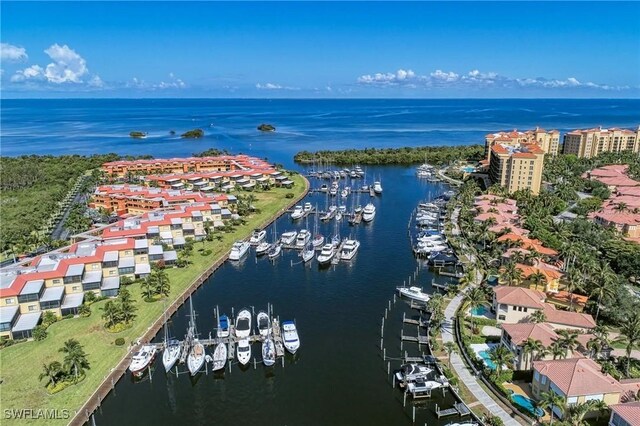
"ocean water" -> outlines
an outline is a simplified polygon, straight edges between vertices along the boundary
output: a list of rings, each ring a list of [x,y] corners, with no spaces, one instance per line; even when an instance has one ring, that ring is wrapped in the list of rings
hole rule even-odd
[[[266,157],[275,162],[290,165],[293,153],[304,150],[483,143],[485,134],[497,130],[526,129],[537,126],[565,131],[577,128],[599,126],[634,127],[640,125],[640,100],[531,100],[527,99],[493,100],[290,100],[186,99],[72,99],[68,100],[3,100],[1,107],[0,154],[6,156],[26,154],[86,154],[112,152],[123,154],[150,154],[156,157],[185,156],[211,148],[223,149]],[[203,128],[206,137],[196,140],[182,140],[176,135],[194,128]],[[263,122],[276,125],[276,133],[262,133],[255,128]],[[149,132],[148,139],[133,140],[127,135],[134,130]],[[175,137],[169,134],[170,130],[177,131]]]

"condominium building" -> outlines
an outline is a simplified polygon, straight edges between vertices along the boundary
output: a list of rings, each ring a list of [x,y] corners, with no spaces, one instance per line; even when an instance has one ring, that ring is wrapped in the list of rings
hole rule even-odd
[[[290,186],[293,182],[288,177],[282,174],[282,172],[271,169],[264,170],[240,170],[225,172],[198,172],[174,174],[156,175],[148,175],[144,177],[144,183],[150,186],[154,186],[166,189],[182,190],[183,189],[200,191],[204,192],[219,191],[228,192],[235,189],[251,190],[257,186],[266,187],[273,185],[280,186]]]
[[[154,244],[146,239],[120,238],[106,241],[86,241],[72,245],[68,250],[61,252],[52,252],[38,257],[25,266],[12,266],[0,269],[0,336],[16,339],[31,337],[33,329],[40,323],[43,312],[50,311],[60,316],[78,313],[78,309],[83,302],[85,293],[92,292],[98,295],[110,297],[117,295],[120,287],[121,277],[127,277],[133,279],[146,277],[151,271],[151,263],[161,261],[169,266],[177,260],[176,251],[165,251],[161,244]]]
[[[487,160],[490,160],[491,149],[494,145],[501,144],[506,146],[517,147],[523,144],[536,144],[542,149],[545,154],[557,155],[559,146],[560,132],[556,130],[547,131],[538,127],[535,129],[522,132],[518,131],[490,133],[485,136],[485,155]]]
[[[534,194],[539,194],[544,164],[544,152],[537,144],[523,144],[515,147],[510,145],[496,144],[491,147],[491,153],[489,163],[489,178],[492,184],[497,184],[506,188],[511,193],[519,190],[528,189]]]
[[[615,128],[605,129],[601,127],[591,129],[579,130],[575,130],[564,135],[563,144],[563,154],[573,154],[579,157],[590,158],[595,157],[604,152],[620,152],[625,151],[640,152],[640,126],[635,130]]]
[[[105,174],[111,177],[120,178],[130,175],[165,174],[179,174],[193,172],[222,172],[245,171],[254,170],[266,172],[275,170],[274,167],[262,159],[245,155],[237,155],[233,156],[225,155],[221,156],[159,159],[107,162],[102,165],[102,169]]]

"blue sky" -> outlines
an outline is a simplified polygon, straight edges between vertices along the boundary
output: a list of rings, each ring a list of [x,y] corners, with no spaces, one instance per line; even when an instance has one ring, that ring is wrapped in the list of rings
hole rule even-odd
[[[237,2],[83,2],[1,2],[2,97],[418,97],[640,97],[640,3],[546,2],[448,2],[353,2],[287,2],[265,3]]]

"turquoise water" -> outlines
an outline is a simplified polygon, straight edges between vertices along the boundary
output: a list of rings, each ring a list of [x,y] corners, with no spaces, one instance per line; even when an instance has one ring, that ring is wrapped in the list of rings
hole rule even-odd
[[[530,413],[538,417],[542,416],[545,412],[540,408],[536,408],[533,401],[529,398],[523,395],[519,394],[513,394],[512,399],[514,403],[526,409]]]
[[[467,167],[463,167],[462,170],[467,173],[471,173],[475,172],[475,168],[470,166],[465,166]]]
[[[485,350],[479,352],[479,355],[483,360],[487,367],[493,370],[497,369],[496,368],[496,364],[489,358],[489,351]]]
[[[471,313],[476,316],[480,316],[484,315],[487,311],[487,310],[486,306],[482,305],[481,305],[477,307],[476,307],[471,310]]]

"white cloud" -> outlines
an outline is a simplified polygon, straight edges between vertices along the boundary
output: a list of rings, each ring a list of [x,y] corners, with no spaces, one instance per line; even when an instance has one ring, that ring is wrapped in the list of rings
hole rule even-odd
[[[0,43],[0,60],[8,62],[17,62],[26,61],[28,58],[25,48],[16,46],[6,43]]]
[[[52,83],[56,85],[70,83],[78,85],[86,85],[92,87],[103,87],[104,85],[99,76],[90,74],[86,64],[86,60],[71,48],[66,45],[60,45],[56,43],[52,45],[44,51],[52,61],[44,68],[38,65],[32,65],[24,69],[16,71],[11,78],[11,82],[22,82],[31,81]]]
[[[438,69],[426,75],[419,75],[410,70],[400,69],[394,73],[379,73],[363,75],[357,78],[357,82],[362,85],[380,87],[388,87],[399,86],[409,88],[423,89],[436,88],[487,88],[491,87],[500,88],[543,88],[552,89],[575,88],[606,90],[622,90],[629,89],[629,86],[614,86],[589,82],[582,82],[574,77],[563,79],[527,78],[514,78],[501,75],[495,72],[482,72],[478,69],[474,69],[464,74]]]
[[[261,90],[300,90],[297,87],[283,86],[279,84],[267,82],[268,83],[263,84],[259,83],[255,84],[256,89]]]
[[[187,88],[187,84],[181,79],[175,77],[174,73],[170,72],[169,75],[169,81],[161,81],[156,83],[152,82],[148,82],[144,80],[134,77],[129,82],[125,83],[125,88],[133,88],[145,90],[156,90],[179,89]]]

